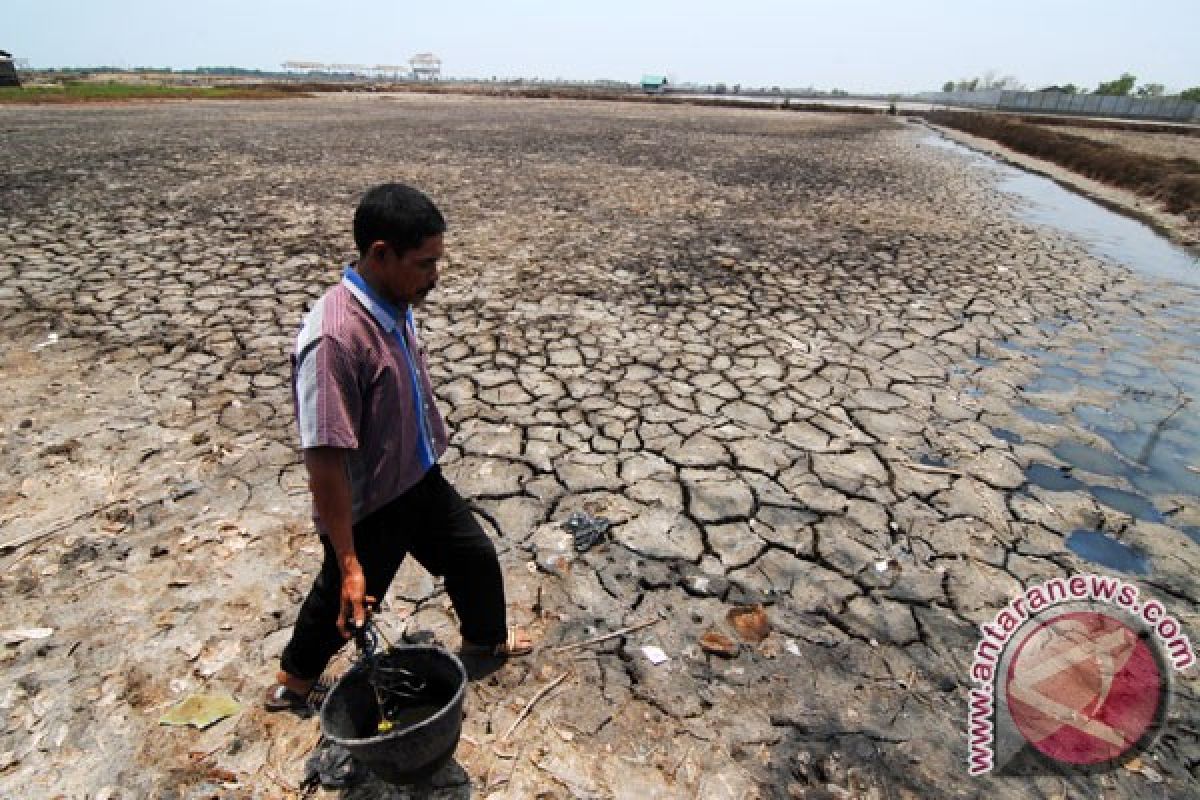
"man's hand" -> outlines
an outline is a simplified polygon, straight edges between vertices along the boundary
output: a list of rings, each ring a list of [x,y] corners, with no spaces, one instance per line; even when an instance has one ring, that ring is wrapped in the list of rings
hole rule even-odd
[[[354,630],[366,623],[370,603],[374,600],[365,595],[366,585],[361,568],[355,558],[341,565],[342,573],[339,612],[337,626],[343,638],[350,638]]]

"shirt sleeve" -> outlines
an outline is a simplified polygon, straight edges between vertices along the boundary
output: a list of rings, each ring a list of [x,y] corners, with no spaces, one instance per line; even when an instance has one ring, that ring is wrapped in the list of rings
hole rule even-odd
[[[362,411],[362,398],[355,361],[341,342],[328,336],[322,336],[297,356],[294,378],[296,398],[296,409],[302,448],[331,447],[349,449],[359,449],[358,435]]]

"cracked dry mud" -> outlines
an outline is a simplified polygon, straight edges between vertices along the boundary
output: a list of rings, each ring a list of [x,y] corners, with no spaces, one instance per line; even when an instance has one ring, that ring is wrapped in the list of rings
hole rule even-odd
[[[1112,327],[1155,317],[1172,299],[1048,232],[1015,222],[985,173],[925,144],[913,127],[880,117],[469,98],[350,96],[268,103],[170,104],[78,109],[5,109],[0,231],[2,539],[54,528],[53,534],[2,557],[3,629],[53,627],[50,637],[4,647],[0,696],[0,794],[49,797],[290,796],[317,725],[255,708],[318,559],[292,421],[287,356],[303,312],[351,259],[350,215],[361,190],[386,179],[413,182],[436,198],[451,224],[443,283],[419,316],[440,400],[455,436],[444,466],[497,538],[514,618],[536,632],[543,650],[471,686],[458,756],[425,797],[1180,797],[1195,793],[1200,775],[1196,675],[1179,676],[1164,736],[1148,757],[1161,783],[1134,772],[966,779],[965,698],[977,627],[1027,584],[1090,567],[1064,548],[1064,534],[1083,526],[1134,537],[1156,566],[1140,583],[1198,636],[1197,544],[1173,527],[1130,520],[1082,494],[1029,488],[1022,470],[1032,462],[1055,463],[1044,428],[1014,413],[1018,388],[1037,372],[1033,358],[1003,342],[1054,347],[1040,321],[1071,320],[1075,334],[1101,343]],[[406,564],[382,615],[387,630],[458,644],[445,595],[434,580]],[[165,708],[198,688],[231,690],[243,712],[203,732],[156,725]],[[734,605],[764,603],[772,633],[727,659],[700,650],[706,632],[735,636],[726,615]],[[608,542],[575,557],[561,522],[578,510],[614,520]],[[615,640],[561,654],[549,648],[659,617],[657,623]],[[538,689],[571,670],[507,741],[501,738]],[[409,796],[372,782],[346,797]],[[1194,499],[1182,497],[1170,513],[1196,525]],[[671,660],[653,667],[641,646],[659,645]],[[997,424],[1025,435],[1017,446],[991,433]]]

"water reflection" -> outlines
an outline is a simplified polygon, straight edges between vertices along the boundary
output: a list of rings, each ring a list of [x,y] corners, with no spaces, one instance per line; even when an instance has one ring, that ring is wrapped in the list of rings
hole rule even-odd
[[[1101,341],[1080,341],[1067,328],[1073,321],[1056,317],[1038,322],[1038,330],[1053,346],[1027,346],[1019,341],[1000,342],[1001,347],[1026,353],[1042,368],[1024,388],[1024,401],[1015,411],[1038,426],[1055,426],[1050,435],[1063,436],[1049,448],[1068,468],[1034,463],[1025,473],[1030,485],[1054,491],[1086,491],[1100,504],[1145,521],[1171,524],[1159,507],[1174,509],[1200,498],[1200,261],[1141,223],[1115,213],[1044,178],[1001,163],[933,135],[925,143],[952,150],[996,175],[998,188],[1018,200],[1017,216],[1024,222],[1055,228],[1084,245],[1094,256],[1120,264],[1162,286],[1152,311],[1105,334]],[[1144,556],[1097,531],[1075,531],[1067,545],[1083,557],[1124,571],[1143,572],[1150,568]],[[1052,410],[1040,407],[1037,395],[1067,397],[1069,413],[1060,400]],[[1185,534],[1200,543],[1200,525],[1180,526]],[[1006,441],[1020,442],[1019,435],[993,428],[993,433]],[[1154,499],[1163,495],[1173,498],[1160,506]]]
[[[1085,559],[1122,572],[1137,574],[1148,574],[1150,570],[1149,561],[1145,554],[1101,532],[1083,529],[1072,532],[1066,539],[1068,549]]]

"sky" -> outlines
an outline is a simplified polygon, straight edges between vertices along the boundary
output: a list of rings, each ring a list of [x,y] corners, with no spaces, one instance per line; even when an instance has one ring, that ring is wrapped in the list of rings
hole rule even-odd
[[[946,82],[992,73],[1012,76],[1030,88],[1070,82],[1089,89],[1128,70],[1142,83],[1162,83],[1170,92],[1200,85],[1200,0],[1009,0],[1000,3],[975,0],[723,0],[608,0],[602,3],[561,0],[444,0],[428,3],[367,0],[27,0],[4,7],[0,47],[36,67],[116,65],[184,68],[225,65],[274,70],[288,60],[349,64],[404,64],[417,52],[433,52],[442,59],[444,75],[467,78],[539,78],[639,80],[644,74],[663,74],[678,82],[756,86],[835,88],[856,92],[902,92],[938,89]]]

